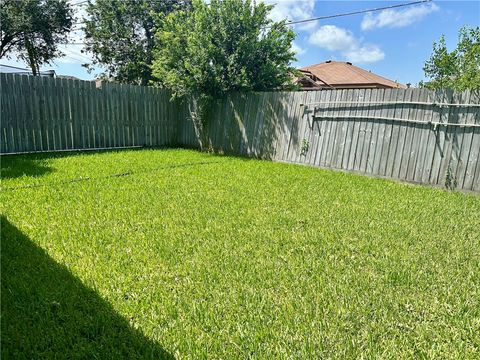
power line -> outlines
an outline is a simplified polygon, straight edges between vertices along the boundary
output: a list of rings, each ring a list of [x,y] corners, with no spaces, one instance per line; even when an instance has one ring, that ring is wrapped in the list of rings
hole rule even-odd
[[[78,6],[84,4],[88,2],[88,0],[83,0],[85,1],[81,1],[77,3],[73,3],[69,5],[71,6]]]
[[[11,72],[11,74],[20,75],[33,75],[33,72],[31,71],[19,71],[17,72]],[[40,71],[36,73],[39,75],[44,75],[51,76],[51,73],[48,71]]]
[[[84,55],[84,53],[80,51],[80,52],[77,51],[70,48],[65,48],[64,50],[66,51],[72,55],[73,55],[85,58],[90,60],[90,58],[88,56]]]
[[[4,64],[0,64],[0,67],[4,67],[9,68],[16,70],[22,70],[20,71],[15,72],[15,74],[32,74],[32,70],[31,70],[27,68],[22,68],[14,66],[12,66]],[[38,71],[38,74],[49,74],[51,73],[47,70],[45,71]]]
[[[91,61],[91,59],[90,58],[86,56],[81,53],[79,53],[70,49],[63,49],[66,53],[67,51],[67,55],[72,55],[77,56],[86,60]]]
[[[292,25],[321,20],[334,18],[354,15],[371,12],[375,12],[390,9],[403,7],[415,5],[425,3],[431,2],[433,0],[421,0],[412,2],[393,5],[375,8],[343,13],[322,16],[294,21],[287,21],[285,25]],[[72,25],[82,25],[86,23],[85,21],[80,21],[82,22],[77,22]],[[267,26],[264,28],[268,28],[272,26]],[[87,0],[83,2],[87,2]]]
[[[8,65],[2,64],[0,64],[0,66],[14,69],[28,71],[32,71],[26,68],[22,68]]]
[[[91,61],[91,59],[84,55],[66,49],[64,50],[68,53],[63,57],[73,60],[77,62],[84,63],[87,61]],[[17,70],[31,72],[31,70],[27,68],[23,68],[2,64],[0,64],[1,67],[5,67]],[[75,56],[83,57],[83,59],[80,59]]]
[[[73,60],[80,63],[85,63],[86,60],[76,58],[70,55],[65,55],[64,57],[68,59]]]
[[[395,8],[410,6],[423,3],[431,2],[433,0],[419,0],[421,1],[416,1],[408,3],[399,4],[382,7],[375,8],[356,11],[344,13],[330,15],[300,20],[294,21],[290,21],[286,22],[286,25],[291,25],[309,22],[327,19],[348,16],[355,15],[369,12],[373,12],[390,9]],[[271,26],[267,26],[267,28]]]

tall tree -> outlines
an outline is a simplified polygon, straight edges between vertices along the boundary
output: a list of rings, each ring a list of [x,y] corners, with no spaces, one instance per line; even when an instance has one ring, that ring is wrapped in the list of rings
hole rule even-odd
[[[163,19],[157,35],[160,45],[156,50],[152,73],[159,79],[160,84],[173,90],[177,96],[189,94],[211,97],[220,96],[229,91],[241,90],[246,91],[280,89],[291,82],[293,69],[290,63],[295,59],[292,44],[295,34],[284,22],[274,22],[267,17],[273,7],[262,2],[256,3],[249,0],[213,0],[208,4],[200,0],[193,0],[193,10],[189,12],[181,11],[170,14]]]
[[[451,88],[458,91],[462,91],[468,89],[480,89],[480,28],[462,27],[459,32],[459,40],[456,49],[450,52],[448,51],[443,34],[438,43],[434,41],[433,48],[433,52],[430,58],[426,61],[423,69],[428,80],[420,85],[433,89],[446,88]]]
[[[0,0],[0,32],[1,36],[0,51],[0,58],[9,57],[15,54],[29,65],[34,76],[38,74],[40,65],[48,63],[54,58],[62,56],[62,52],[58,49],[58,45],[67,42],[67,38],[73,24],[73,10],[66,0]]]
[[[295,36],[293,31],[285,25],[285,21],[279,22],[271,21],[268,16],[273,7],[261,2],[257,4],[249,0],[211,0],[208,4],[201,0],[193,0],[193,10],[188,12],[182,11],[173,13],[167,16],[161,21],[157,37],[160,46],[156,49],[153,65],[153,73],[158,79],[158,84],[173,91],[174,96],[189,98],[191,117],[202,149],[211,149],[212,145],[205,127],[212,109],[213,98],[219,97],[231,91],[258,91],[284,88],[292,84],[292,75],[295,71],[291,64],[295,57],[291,46]]]
[[[158,14],[167,14],[175,10],[188,8],[190,0],[98,0],[88,3],[86,10],[88,17],[85,21],[85,50],[93,53],[93,62],[90,66],[97,64],[103,65],[107,70],[105,75],[114,78],[120,82],[146,85],[152,78],[151,68],[152,60],[152,51],[154,47],[154,33]]]

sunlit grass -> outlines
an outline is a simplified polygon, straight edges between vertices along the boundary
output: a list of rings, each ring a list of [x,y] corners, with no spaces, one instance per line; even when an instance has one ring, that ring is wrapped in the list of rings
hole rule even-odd
[[[185,150],[144,150],[100,153],[2,157],[1,211],[9,223],[88,289],[148,340],[178,358],[372,358],[463,358],[480,357],[480,197],[306,167],[211,155]],[[58,322],[49,312],[61,312],[64,322],[71,310],[59,290],[49,301],[59,305],[47,308],[43,337],[30,341],[28,316],[41,306],[19,296],[13,312],[5,304],[5,292],[11,292],[6,304],[11,306],[21,281],[8,280],[9,270],[4,246],[17,240],[10,232],[2,232],[2,355],[26,353],[38,352],[66,347],[59,356],[91,358],[106,356],[94,342],[115,348],[115,338],[102,337],[101,331],[82,348],[62,341],[51,327]],[[57,281],[50,271],[41,279],[28,267],[31,287]],[[149,350],[139,356],[159,356]],[[74,338],[82,342],[83,331]],[[5,321],[19,325],[5,326]]]

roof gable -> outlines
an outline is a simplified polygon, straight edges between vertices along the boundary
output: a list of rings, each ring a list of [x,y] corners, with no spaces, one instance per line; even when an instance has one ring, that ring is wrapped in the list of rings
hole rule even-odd
[[[332,86],[347,85],[367,85],[376,84],[391,88],[406,88],[406,86],[370,72],[353,65],[349,62],[326,61],[326,62],[308,66],[300,69],[302,71],[309,71],[323,82],[324,82]]]

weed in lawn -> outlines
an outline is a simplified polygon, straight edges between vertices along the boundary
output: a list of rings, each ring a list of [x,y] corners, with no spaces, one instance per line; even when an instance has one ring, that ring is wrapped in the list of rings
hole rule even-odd
[[[445,182],[445,187],[450,190],[455,190],[455,189],[457,186],[457,180],[450,167],[450,165],[447,169],[447,172]]]
[[[308,140],[306,139],[302,139],[301,148],[301,154],[302,156],[306,156],[307,152],[308,152],[310,144]]]

